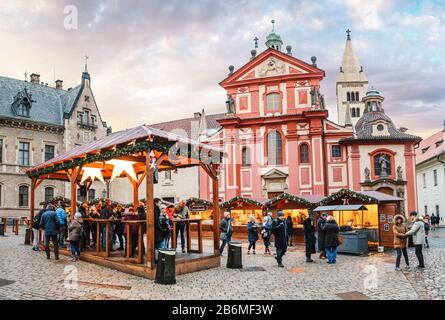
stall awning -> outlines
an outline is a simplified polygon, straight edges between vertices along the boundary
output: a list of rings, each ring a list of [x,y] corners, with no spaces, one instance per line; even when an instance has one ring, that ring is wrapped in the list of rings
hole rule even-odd
[[[314,212],[329,211],[356,211],[367,210],[367,208],[363,205],[333,205],[331,206],[320,206],[313,210]]]

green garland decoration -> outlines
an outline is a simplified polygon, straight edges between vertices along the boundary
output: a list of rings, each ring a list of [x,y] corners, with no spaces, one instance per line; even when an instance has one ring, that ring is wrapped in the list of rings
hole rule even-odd
[[[378,199],[374,198],[375,197],[365,195],[358,192],[352,191],[348,189],[342,189],[335,193],[334,193],[320,201],[317,205],[320,206],[326,205],[332,202],[333,201],[341,199],[345,197],[348,197],[358,199],[366,203],[379,203]]]
[[[219,205],[220,208],[228,207],[233,204],[241,200],[241,201],[257,206],[262,208],[263,206],[263,204],[259,202],[252,199],[246,198],[244,198],[240,196],[237,196],[224,202]]]
[[[48,204],[53,203],[63,202],[65,205],[69,206],[71,203],[71,199],[66,198],[61,196],[57,196],[48,201],[44,201],[40,202],[40,205],[46,207]],[[76,203],[79,205],[82,203],[78,202]]]
[[[86,157],[77,159],[52,166],[29,172],[27,174],[29,178],[39,178],[40,176],[81,166],[91,163],[105,161],[132,154],[149,150],[154,150],[162,152],[162,153],[171,154],[171,149],[174,148],[173,151],[178,156],[182,156],[190,158],[204,160],[197,147],[194,147],[188,144],[188,148],[179,147],[175,141],[170,141],[162,143],[145,141],[143,141],[133,145],[128,145],[118,149],[105,151],[99,154],[91,155],[87,155]]]
[[[89,205],[95,205],[101,201],[104,206],[105,204],[105,203],[107,199],[108,198],[104,198],[102,197],[100,198],[96,198],[90,202],[89,201]],[[125,206],[125,205],[116,201],[113,201],[112,199],[111,204],[112,202],[112,206],[116,206],[118,205]]]
[[[207,200],[194,197],[190,197],[186,202],[186,205],[189,207],[192,203],[196,203],[206,205],[208,207],[213,207],[213,202]]]
[[[266,207],[270,207],[275,203],[283,199],[298,203],[304,205],[308,207],[312,207],[314,205],[305,199],[297,196],[295,196],[287,193],[283,193],[277,196],[272,199],[268,200],[264,205]]]

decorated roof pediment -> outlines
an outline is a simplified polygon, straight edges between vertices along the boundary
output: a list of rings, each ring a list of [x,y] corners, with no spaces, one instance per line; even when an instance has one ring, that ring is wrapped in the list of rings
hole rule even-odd
[[[272,169],[263,175],[263,178],[269,179],[280,178],[285,178],[289,175],[277,169]]]
[[[250,61],[233,73],[220,83],[223,87],[232,84],[249,80],[261,79],[270,77],[312,74],[316,74],[319,76],[324,76],[324,71],[312,65],[302,61],[292,56],[273,49],[268,49]]]

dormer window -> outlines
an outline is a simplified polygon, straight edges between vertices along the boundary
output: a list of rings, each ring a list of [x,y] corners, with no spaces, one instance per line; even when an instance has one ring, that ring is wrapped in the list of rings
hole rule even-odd
[[[14,113],[16,116],[25,117],[30,117],[30,111],[32,104],[34,101],[32,99],[32,95],[28,92],[26,88],[19,92],[18,92],[14,98],[14,102],[12,104],[12,109]]]

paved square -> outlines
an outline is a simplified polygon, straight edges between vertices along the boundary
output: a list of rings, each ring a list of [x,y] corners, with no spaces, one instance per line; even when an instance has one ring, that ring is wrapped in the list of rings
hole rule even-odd
[[[177,285],[170,286],[158,285],[152,281],[84,262],[72,263],[68,257],[62,256],[60,261],[47,261],[44,254],[33,252],[29,246],[23,245],[23,234],[17,236],[9,234],[5,237],[0,237],[0,299],[153,299],[244,299],[398,299],[445,299],[445,228],[430,236],[431,249],[424,249],[427,268],[424,272],[408,271],[398,272],[394,271],[394,252],[378,253],[368,256],[339,255],[336,265],[329,265],[316,258],[314,264],[306,264],[302,247],[292,247],[284,259],[285,269],[278,268],[273,256],[266,256],[261,253],[254,255],[243,254],[244,271],[225,268],[226,257],[222,257],[221,268],[177,276]],[[409,250],[411,265],[416,266],[416,261],[413,251]],[[206,241],[205,249],[209,250],[211,243]],[[260,245],[256,252],[262,252]]]

